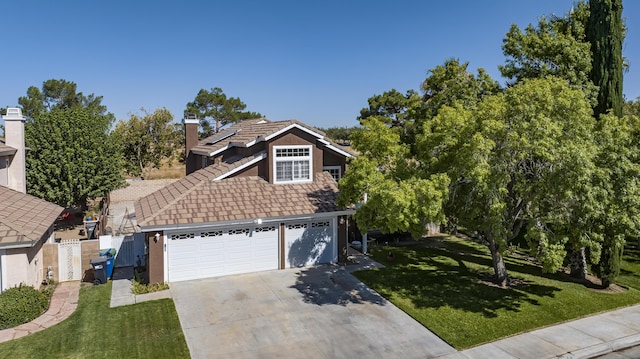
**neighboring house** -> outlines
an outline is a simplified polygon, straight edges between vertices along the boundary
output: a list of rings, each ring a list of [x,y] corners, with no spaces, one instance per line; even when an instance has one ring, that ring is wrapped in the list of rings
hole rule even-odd
[[[24,127],[24,119],[19,108],[9,108],[4,118],[6,140],[0,141],[0,292],[12,287],[24,284],[38,288],[44,278],[43,258],[41,250],[44,243],[54,239],[54,222],[62,212],[64,208],[27,194],[26,193]]]
[[[341,209],[336,204],[338,190],[336,181],[346,170],[347,158],[354,157],[352,153],[328,140],[323,133],[298,121],[284,121],[272,122],[265,119],[247,120],[236,124],[211,137],[197,141],[198,120],[194,118],[186,118],[185,125],[187,160],[187,177],[135,202],[136,220],[147,240],[147,264],[150,283],[169,282],[284,268],[298,267],[322,263],[334,263],[345,257],[347,242],[347,217],[355,211]]]

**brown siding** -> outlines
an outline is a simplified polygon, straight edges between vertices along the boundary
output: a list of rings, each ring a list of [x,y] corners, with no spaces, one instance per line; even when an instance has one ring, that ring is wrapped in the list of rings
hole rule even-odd
[[[236,173],[229,177],[255,176],[259,176],[260,175],[259,166],[260,168],[259,163],[257,163],[241,171]]]
[[[345,157],[330,150],[325,150],[323,153],[323,166],[340,166],[341,168],[341,173],[344,173],[345,169],[346,161],[346,157]]]
[[[156,243],[155,238],[155,232],[149,233],[145,233],[146,243],[148,249],[147,258],[147,270],[148,280],[150,284],[160,283],[164,282],[164,233],[159,230],[160,237]]]
[[[187,175],[197,170],[199,165],[197,156],[191,153],[191,149],[198,144],[198,124],[185,124],[185,142],[186,164],[186,173]]]

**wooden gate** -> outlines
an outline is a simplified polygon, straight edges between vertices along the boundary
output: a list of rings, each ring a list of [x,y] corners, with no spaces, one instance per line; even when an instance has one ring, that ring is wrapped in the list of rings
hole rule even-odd
[[[82,266],[81,257],[82,253],[80,239],[70,239],[68,240],[62,240],[58,247],[58,271],[59,282],[81,280],[82,278]]]

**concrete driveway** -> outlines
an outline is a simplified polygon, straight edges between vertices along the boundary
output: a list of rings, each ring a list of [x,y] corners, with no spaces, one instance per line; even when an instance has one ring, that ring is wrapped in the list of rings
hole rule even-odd
[[[431,358],[458,352],[403,312],[371,290],[339,266],[319,266],[310,268],[263,272],[251,274],[172,283],[171,292],[192,358],[401,358]]]

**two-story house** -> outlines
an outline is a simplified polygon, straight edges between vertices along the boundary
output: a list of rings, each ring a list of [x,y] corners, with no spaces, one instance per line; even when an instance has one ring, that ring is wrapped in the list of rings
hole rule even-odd
[[[265,119],[246,120],[229,127],[211,137],[197,141],[198,119],[185,118],[187,176],[142,199],[135,202],[137,222],[146,238],[148,275],[151,283],[177,281],[336,262],[345,258],[347,242],[347,218],[355,210],[339,208],[336,204],[338,190],[336,181],[346,171],[347,159],[354,154],[332,142],[319,130],[294,120],[273,122]]]

